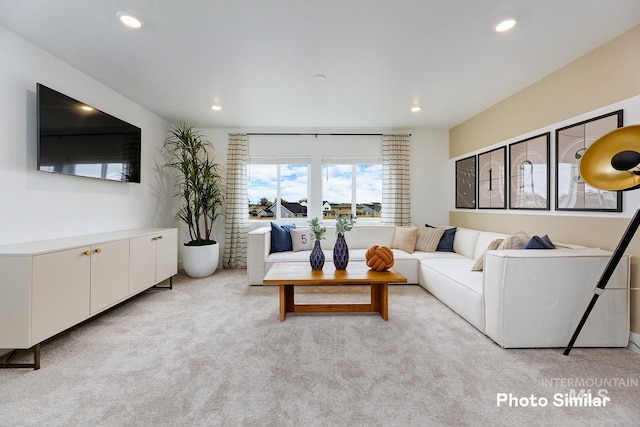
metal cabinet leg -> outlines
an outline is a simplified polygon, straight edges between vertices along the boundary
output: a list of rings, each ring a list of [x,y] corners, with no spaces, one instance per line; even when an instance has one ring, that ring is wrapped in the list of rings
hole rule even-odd
[[[172,290],[172,280],[173,276],[172,275],[169,279],[169,286],[161,286],[155,285],[148,289],[161,290]]]
[[[17,349],[11,352],[4,362],[0,363],[0,369],[28,368],[32,368],[36,370],[40,369],[40,344],[38,343],[32,347],[34,362],[29,364],[14,363],[10,363],[11,358],[13,358],[17,352]]]

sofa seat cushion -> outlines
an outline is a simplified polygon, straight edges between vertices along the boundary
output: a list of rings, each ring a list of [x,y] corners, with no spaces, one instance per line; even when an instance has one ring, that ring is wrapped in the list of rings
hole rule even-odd
[[[417,262],[418,257],[421,252],[418,252],[408,253],[402,250],[398,249],[391,249],[393,253],[394,257],[394,260],[413,260]]]
[[[443,259],[424,259],[420,261],[419,282],[424,288],[481,332],[485,332],[484,301],[482,293],[482,280],[483,275],[481,271],[471,271],[471,266],[474,261],[467,258],[463,259],[445,258]]]
[[[269,254],[266,259],[266,263],[282,262],[286,262],[309,261],[310,252],[312,251],[306,250],[302,251],[296,251],[278,252]],[[325,258],[329,259],[330,259],[331,253],[330,251],[323,251],[325,254]],[[327,258],[327,254],[329,257]]]
[[[421,264],[429,267],[437,271],[442,275],[447,277],[461,286],[463,286],[480,295],[483,293],[483,272],[471,271],[474,261],[465,257],[463,258],[425,259],[421,260]]]
[[[419,282],[425,289],[483,333],[485,329],[485,321],[483,300],[483,272],[470,271],[475,260],[464,257],[456,258],[424,259],[420,260]]]
[[[425,252],[417,251],[412,254],[415,258],[420,260],[435,259],[468,259],[462,255],[458,254],[454,252]]]

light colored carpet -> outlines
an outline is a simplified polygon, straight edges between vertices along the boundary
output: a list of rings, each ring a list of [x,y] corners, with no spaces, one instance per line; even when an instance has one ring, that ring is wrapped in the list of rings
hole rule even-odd
[[[0,370],[0,425],[165,426],[424,426],[437,425],[460,426],[485,425],[631,426],[640,424],[640,355],[625,349],[574,349],[569,357],[562,355],[562,349],[503,350],[418,286],[390,286],[389,322],[373,314],[289,315],[284,323],[279,322],[277,287],[248,287],[245,270],[220,270],[208,279],[193,280],[177,275],[173,291],[150,291],[42,344],[42,370]],[[606,407],[554,407],[554,394],[589,388],[607,390],[610,400]],[[297,302],[316,302],[324,299],[366,302],[368,288],[336,287],[331,295],[309,290],[296,290]],[[518,397],[538,396],[550,399],[547,407],[497,407],[497,393],[510,393]],[[30,354],[21,352],[17,359],[27,361]],[[592,381],[576,386],[567,381]]]

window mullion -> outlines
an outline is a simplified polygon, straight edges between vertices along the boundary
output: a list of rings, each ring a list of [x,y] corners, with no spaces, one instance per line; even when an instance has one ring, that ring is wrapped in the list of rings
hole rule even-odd
[[[351,197],[352,199],[351,203],[352,207],[352,212],[355,218],[356,214],[356,171],[357,165],[353,164],[355,165],[352,165],[352,193]]]
[[[276,204],[276,219],[279,220],[281,219],[281,166],[282,165],[278,164],[276,170]]]

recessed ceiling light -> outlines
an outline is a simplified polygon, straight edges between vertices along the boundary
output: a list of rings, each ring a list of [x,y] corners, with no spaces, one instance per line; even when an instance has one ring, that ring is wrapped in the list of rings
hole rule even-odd
[[[219,105],[215,104],[211,106],[211,109],[214,111],[221,111],[222,109],[223,108]]]
[[[415,105],[410,108],[410,110],[413,112],[418,112],[422,110],[422,107],[418,105]]]
[[[93,111],[94,109],[93,107],[86,105],[82,105],[80,108],[85,111]]]
[[[514,18],[510,18],[505,20],[504,20],[497,24],[493,29],[497,32],[504,32],[509,30],[513,28],[516,24],[516,20]]]
[[[320,74],[315,74],[311,77],[315,80],[321,81],[326,80],[327,76],[325,74],[319,73]]]
[[[118,11],[116,14],[120,21],[126,26],[134,29],[138,29],[142,27],[143,23],[140,19],[133,15],[127,12],[122,11]]]

